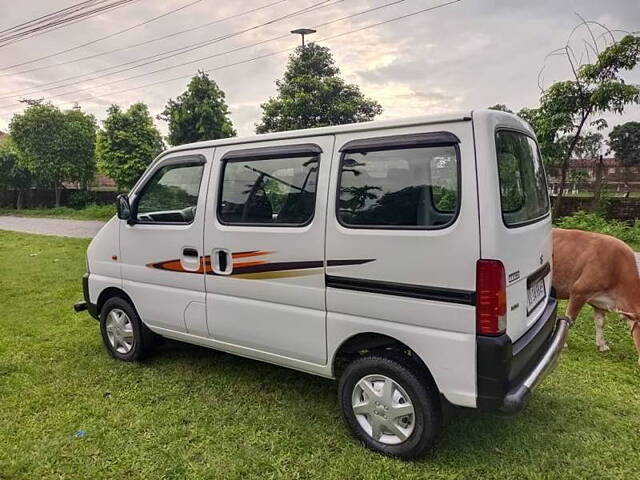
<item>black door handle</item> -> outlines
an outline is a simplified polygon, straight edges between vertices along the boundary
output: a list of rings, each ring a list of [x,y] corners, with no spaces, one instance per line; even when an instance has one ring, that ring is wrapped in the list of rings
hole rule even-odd
[[[182,252],[184,257],[198,257],[198,252],[196,249],[192,248],[183,248],[183,250]]]
[[[223,251],[219,251],[218,254],[219,263],[219,267],[222,272],[226,271],[228,266],[227,259],[227,254]]]

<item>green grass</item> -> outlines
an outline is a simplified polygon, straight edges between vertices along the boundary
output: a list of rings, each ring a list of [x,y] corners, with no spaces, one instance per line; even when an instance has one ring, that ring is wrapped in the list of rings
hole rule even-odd
[[[607,332],[612,351],[606,354],[596,353],[591,315],[585,311],[571,333],[569,350],[563,353],[559,368],[537,389],[528,408],[516,418],[506,419],[470,411],[451,418],[433,454],[418,462],[401,462],[369,452],[354,442],[340,422],[334,382],[286,369],[188,345],[167,342],[148,360],[137,365],[112,360],[101,344],[98,324],[86,313],[74,314],[70,306],[82,296],[80,281],[84,268],[85,240],[0,232],[0,306],[0,479],[63,479],[119,478],[134,479],[231,478],[414,479],[559,478],[640,478],[638,447],[640,427],[639,367],[629,334],[621,321],[611,317]],[[74,431],[85,430],[85,438],[74,438]]]
[[[108,221],[115,213],[115,205],[110,204],[106,205],[98,205],[92,204],[82,209],[75,209],[67,207],[32,209],[24,209],[18,210],[12,209],[0,208],[0,215],[9,215],[31,217],[58,218],[85,220],[95,220]]]
[[[578,211],[572,215],[560,218],[555,220],[555,226],[567,229],[576,229],[601,233],[615,237],[627,243],[630,247],[636,251],[640,251],[640,221],[630,222],[626,222],[615,220],[609,220],[598,214],[582,211]]]

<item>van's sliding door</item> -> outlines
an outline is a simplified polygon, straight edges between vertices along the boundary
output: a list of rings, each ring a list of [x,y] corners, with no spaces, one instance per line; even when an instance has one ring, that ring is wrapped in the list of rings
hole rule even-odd
[[[277,141],[253,142],[249,144],[217,147],[209,195],[210,201],[205,224],[205,251],[208,256],[208,274],[206,278],[208,328],[210,337],[238,353],[268,360],[278,356],[277,362],[282,363],[282,357],[321,365],[326,363],[324,255],[324,231],[329,173],[334,136],[324,136]]]

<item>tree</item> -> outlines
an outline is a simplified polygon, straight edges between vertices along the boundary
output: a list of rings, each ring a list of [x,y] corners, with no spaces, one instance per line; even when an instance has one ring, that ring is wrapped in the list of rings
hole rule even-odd
[[[16,209],[22,209],[23,203],[24,191],[32,185],[32,177],[30,172],[25,168],[21,166],[18,160],[19,156],[19,152],[10,137],[0,141],[0,185],[13,189],[16,193],[16,198],[15,205]]]
[[[599,211],[601,207],[601,201],[604,172],[604,166],[603,157],[601,153],[604,146],[603,135],[597,132],[590,132],[582,135],[575,144],[574,152],[574,156],[580,158],[587,160],[592,160],[593,164],[594,178],[592,189],[594,195],[591,208],[595,211]],[[572,181],[578,186],[588,178],[587,172],[582,170],[574,170],[570,176]],[[563,148],[567,149],[571,138],[563,137],[561,141]]]
[[[523,109],[520,113],[534,128],[547,163],[558,166],[560,171],[560,190],[554,206],[554,214],[559,213],[567,178],[569,162],[585,130],[589,125],[599,129],[606,128],[606,121],[602,118],[592,118],[606,112],[622,113],[627,105],[640,103],[640,87],[626,83],[621,76],[621,72],[633,70],[640,60],[640,36],[628,34],[618,41],[614,40],[611,32],[605,31],[603,36],[596,38],[591,29],[591,22],[584,21],[581,25],[588,29],[593,41],[587,43],[586,59],[592,52],[596,55],[592,63],[579,63],[569,42],[563,47],[551,53],[565,57],[571,69],[573,79],[556,82],[541,93],[540,107],[535,109]],[[600,49],[598,38],[608,38],[608,34],[611,40],[604,49]]]
[[[278,94],[261,105],[263,112],[262,118],[256,129],[257,133],[272,132],[360,122],[371,120],[382,112],[381,106],[374,100],[365,97],[356,85],[346,83],[338,76],[339,71],[329,49],[310,42],[308,45],[298,47],[290,57],[283,79],[276,81]]]
[[[625,167],[640,165],[640,122],[631,121],[614,127],[609,134],[609,145],[615,153],[617,159],[620,160]]]
[[[506,105],[502,104],[495,104],[495,105],[488,107],[491,110],[501,111],[503,112],[510,113],[514,113],[513,111],[509,109]]]
[[[631,121],[614,127],[609,134],[609,145],[615,153],[616,157],[622,164],[624,168],[624,178],[627,189],[627,197],[629,193],[628,187],[629,177],[629,168],[640,164],[640,122],[635,122]]]
[[[175,100],[170,98],[163,112],[156,118],[169,122],[169,129],[168,142],[172,145],[177,145],[205,140],[211,140],[235,136],[236,132],[229,117],[229,110],[225,100],[225,94],[218,86],[205,72],[200,71],[190,81],[185,92]]]
[[[44,104],[37,101],[30,101],[23,113],[14,115],[9,126],[10,133],[19,153],[19,163],[30,171],[39,183],[52,185],[55,191],[55,205],[60,207],[60,194],[63,182],[82,182],[86,184],[95,174],[95,157],[96,123],[94,116],[83,113],[79,108],[63,111],[50,104]]]
[[[103,129],[98,132],[96,154],[100,171],[114,180],[119,190],[126,190],[131,188],[146,169],[151,162],[164,148],[161,135],[155,126],[147,106],[143,103],[134,103],[125,112],[117,105],[111,105],[107,111],[107,117],[103,122]]]
[[[603,134],[596,132],[590,132],[582,135],[576,143],[574,150],[575,157],[589,159],[594,159],[599,156],[603,148]],[[567,142],[570,139],[564,138],[563,141]]]

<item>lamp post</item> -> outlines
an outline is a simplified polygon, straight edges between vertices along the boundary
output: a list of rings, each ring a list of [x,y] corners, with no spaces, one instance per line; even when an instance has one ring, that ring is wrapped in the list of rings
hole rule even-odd
[[[299,28],[301,29],[296,29],[291,31],[292,34],[297,34],[301,35],[302,43],[303,48],[305,45],[305,35],[316,33],[316,30],[307,28]]]

